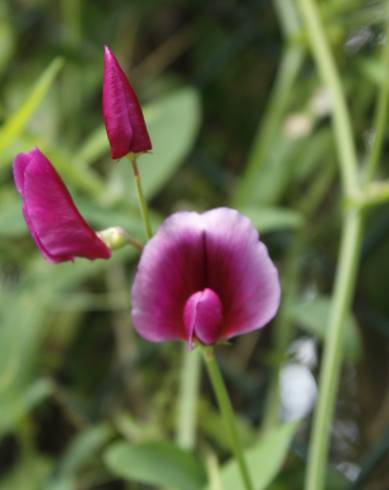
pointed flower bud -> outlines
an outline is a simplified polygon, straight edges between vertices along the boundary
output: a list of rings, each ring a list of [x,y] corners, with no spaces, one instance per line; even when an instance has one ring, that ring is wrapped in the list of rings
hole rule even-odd
[[[113,53],[108,47],[105,47],[104,54],[104,67],[103,90],[103,116],[106,129],[111,148],[112,159],[118,159],[130,153],[140,153],[149,151],[152,147],[150,139],[145,123],[142,111],[135,93],[126,76]]]
[[[50,262],[57,263],[73,260],[76,256],[92,260],[100,258],[109,259],[112,254],[108,248],[81,216],[74,204],[70,195],[61,179],[47,158],[37,148],[32,151],[18,154],[14,160],[13,169],[15,185],[23,200],[23,212],[26,223],[35,242],[44,258]]]
[[[277,270],[269,256],[266,246],[259,240],[258,234],[249,219],[232,209],[219,208],[200,214],[193,212],[178,212],[168,218],[144,248],[132,290],[132,317],[134,326],[140,335],[150,341],[157,342],[180,339],[188,342],[189,349],[194,341],[207,345],[226,340],[261,328],[273,318],[279,306],[280,298],[280,285]]]

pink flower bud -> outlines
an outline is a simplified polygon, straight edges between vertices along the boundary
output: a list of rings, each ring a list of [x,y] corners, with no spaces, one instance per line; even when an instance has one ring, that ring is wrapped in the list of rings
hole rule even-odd
[[[151,141],[146,127],[142,111],[135,93],[126,76],[113,53],[108,47],[105,47],[104,54],[104,65],[103,96],[102,100],[103,106],[103,116],[106,129],[111,148],[112,159],[118,159],[130,153],[140,153],[149,151],[152,147]]]
[[[112,254],[108,248],[81,216],[74,204],[70,195],[61,179],[47,158],[38,149],[34,149],[29,152],[18,154],[14,160],[13,169],[15,185],[23,200],[23,212],[26,223],[37,246],[42,254],[49,262],[56,263],[72,260],[76,257],[82,257],[92,260],[100,258],[109,259]]]

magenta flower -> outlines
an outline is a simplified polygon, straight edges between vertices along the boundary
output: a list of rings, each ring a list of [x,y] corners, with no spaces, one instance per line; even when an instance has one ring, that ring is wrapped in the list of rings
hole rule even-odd
[[[49,262],[56,263],[72,260],[76,257],[83,257],[92,260],[99,258],[108,259],[112,253],[85,221],[76,208],[71,197],[61,179],[47,158],[37,149],[33,149],[32,151],[18,154],[14,161],[13,169],[15,185],[23,200],[23,212],[26,223],[37,246],[42,254]]]
[[[147,130],[141,108],[135,93],[126,76],[113,53],[108,47],[105,47],[104,56],[104,68],[103,91],[103,116],[108,138],[110,142],[112,158],[115,159],[121,158],[129,153],[139,153],[149,151],[152,147],[151,141]]]
[[[277,270],[268,255],[266,247],[259,239],[258,234],[248,219],[233,209],[219,208],[200,214],[193,212],[178,212],[168,218],[144,248],[132,290],[132,317],[135,328],[139,334],[148,340],[156,342],[181,339],[187,341],[190,348],[194,339],[206,345],[259,329],[272,319],[278,308],[280,300],[280,287]]]

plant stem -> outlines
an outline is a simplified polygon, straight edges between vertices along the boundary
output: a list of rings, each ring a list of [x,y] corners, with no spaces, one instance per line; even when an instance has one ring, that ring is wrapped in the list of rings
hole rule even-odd
[[[182,369],[179,393],[177,427],[177,435],[176,439],[179,446],[185,449],[191,449],[195,446],[196,420],[196,409],[201,367],[201,358],[198,350],[188,351],[185,343],[183,349]]]
[[[299,0],[300,10],[304,19],[314,57],[322,78],[328,89],[331,100],[331,108],[333,116],[333,120],[335,140],[337,144],[338,155],[344,191],[347,196],[352,196],[358,189],[357,166],[357,157],[353,139],[350,117],[347,109],[344,95],[340,79],[325,34],[323,26],[320,19],[320,14],[317,6],[314,0]]]
[[[144,196],[141,183],[141,179],[136,159],[132,154],[130,158],[135,182],[138,203],[145,228],[147,238],[150,239],[152,238],[153,234],[149,218],[148,210],[146,202]]]
[[[377,167],[382,148],[386,128],[385,124],[387,117],[389,101],[389,19],[386,26],[385,41],[382,58],[384,69],[382,83],[376,105],[374,126],[374,138],[372,146],[366,166],[365,179],[368,182],[374,177]],[[386,9],[389,15],[389,4],[387,4]]]
[[[213,347],[201,347],[204,359],[212,385],[219,407],[221,413],[224,420],[225,426],[230,438],[231,449],[234,455],[241,473],[244,488],[247,490],[253,490],[251,479],[246,464],[239,436],[235,422],[234,414],[231,402],[222,376],[216,361]]]
[[[322,490],[326,484],[326,464],[329,442],[330,430],[341,366],[345,319],[350,308],[354,289],[361,243],[362,217],[360,209],[349,208],[344,217],[341,242],[328,330],[325,341],[324,355],[320,375],[320,391],[314,417],[313,430],[309,447],[308,462],[305,484],[305,490]],[[321,21],[318,8],[314,0],[299,0],[300,10],[305,21],[307,31],[314,57],[330,95],[334,129],[343,186],[344,197],[349,198],[359,194],[359,184],[357,172],[357,157],[352,132],[350,118],[346,105],[341,83],[325,34]]]
[[[282,283],[282,290],[284,291],[282,305],[273,329],[274,341],[274,365],[272,369],[270,380],[270,385],[266,400],[264,417],[260,431],[266,431],[276,426],[279,420],[280,404],[280,385],[279,381],[281,369],[285,358],[285,353],[293,334],[292,323],[290,316],[291,309],[297,296],[299,271],[299,258],[303,248],[306,228],[301,232],[297,232],[288,251],[285,272]]]
[[[283,114],[284,114],[292,92],[291,88],[296,79],[302,65],[304,58],[303,49],[298,46],[291,45],[287,47],[281,61],[277,76],[264,117],[258,129],[254,139],[253,147],[250,153],[248,164],[237,188],[234,198],[235,205],[239,205],[247,203],[251,204],[258,194],[257,187],[257,175],[261,166],[265,160],[276,138]]]
[[[328,330],[325,342],[325,347],[319,382],[320,389],[317,407],[315,413],[312,436],[309,448],[308,463],[305,485],[306,490],[320,490],[326,487],[326,459],[328,451],[330,430],[339,378],[344,340],[346,316],[349,310],[354,290],[354,286],[360,250],[361,239],[362,219],[359,210],[350,209],[345,216],[335,286]]]

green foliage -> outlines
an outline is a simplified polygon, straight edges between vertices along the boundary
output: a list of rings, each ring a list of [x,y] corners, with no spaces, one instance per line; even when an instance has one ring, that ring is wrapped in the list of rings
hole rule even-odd
[[[295,305],[294,306],[291,313],[296,323],[308,333],[311,334],[320,341],[323,341],[326,335],[326,328],[328,323],[331,307],[331,298],[322,296],[309,301],[305,301]],[[343,328],[345,329],[344,352],[345,357],[354,362],[360,360],[362,349],[361,340],[358,331],[357,323],[353,315],[349,314],[348,318]]]
[[[105,460],[107,465],[113,473],[131,481],[135,481],[149,484],[155,486],[165,486],[177,490],[197,490],[201,489],[205,480],[205,475],[204,470],[201,465],[192,454],[188,451],[183,450],[168,442],[157,442],[137,444],[132,444],[123,442],[119,442],[108,448],[105,456]]]
[[[273,429],[262,435],[254,446],[245,452],[245,456],[252,481],[254,486],[254,490],[264,490],[269,487],[279,471],[284,461],[288,451],[289,446],[297,428],[297,423],[290,423]],[[241,479],[238,467],[236,461],[229,461],[220,470],[220,478],[223,490],[244,490]],[[207,486],[205,490],[212,490],[211,486]]]
[[[307,48],[307,36],[293,1],[223,3],[216,8],[208,2],[137,2],[25,1],[0,3],[0,490],[143,489],[147,486],[183,489],[238,490],[241,484],[235,463],[229,459],[229,441],[205,378],[186,392],[178,387],[183,367],[180,345],[152,345],[141,340],[132,329],[130,315],[130,291],[139,256],[132,248],[116,251],[111,261],[81,261],[53,266],[42,261],[27,231],[11,174],[11,163],[16,153],[38,146],[47,154],[68,186],[80,211],[96,230],[115,225],[123,226],[132,237],[144,243],[144,232],[137,208],[129,161],[112,162],[101,116],[102,44],[113,47],[140,95],[154,150],[137,161],[151,210],[153,230],[173,210],[185,208],[201,210],[231,204],[251,219],[276,262],[283,284],[282,300],[292,305],[280,313],[280,323],[286,327],[287,343],[303,332],[322,343],[326,335],[337,260],[341,214],[350,204],[342,201],[328,101]],[[372,442],[383,430],[384,396],[389,316],[386,287],[389,258],[387,205],[368,211],[355,303],[345,325],[345,376],[341,381],[335,434],[328,490],[346,488],[350,483],[337,470],[346,461],[358,466],[361,460],[375,462],[364,467],[363,478],[378,488],[385,485]],[[238,426],[256,489],[301,490],[309,440],[304,420],[294,444],[295,424],[279,426],[263,435],[259,430],[271,381],[267,359],[284,362],[288,347],[273,357],[277,336],[274,324],[262,331],[257,342],[255,333],[218,348],[218,355],[237,414]],[[319,3],[349,103],[361,164],[366,158],[376,95],[385,79],[381,55],[385,1],[337,0]],[[176,431],[179,408],[194,399],[193,411],[187,408],[195,425],[188,428],[190,452],[164,441],[181,440]],[[388,145],[381,156],[381,176],[387,176]]]

